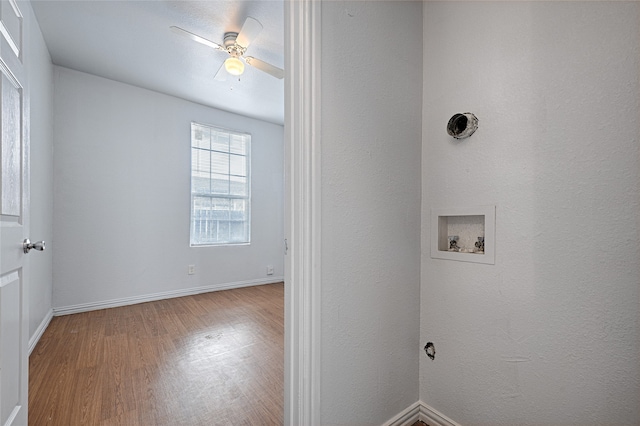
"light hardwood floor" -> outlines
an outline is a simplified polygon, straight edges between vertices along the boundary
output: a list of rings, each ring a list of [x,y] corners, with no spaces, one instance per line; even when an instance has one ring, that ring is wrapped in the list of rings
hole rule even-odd
[[[50,425],[145,425],[279,425],[283,423],[283,377],[284,285],[280,283],[222,291],[53,318],[30,358],[29,401],[29,424],[33,426]]]

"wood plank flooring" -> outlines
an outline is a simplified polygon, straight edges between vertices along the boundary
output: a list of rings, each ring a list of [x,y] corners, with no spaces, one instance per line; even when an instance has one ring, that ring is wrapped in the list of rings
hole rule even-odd
[[[283,423],[283,384],[284,284],[278,283],[268,285],[208,293],[129,306],[95,311],[53,318],[30,358],[29,401],[29,424],[33,426],[52,425],[70,426],[81,425],[168,425],[279,425]]]

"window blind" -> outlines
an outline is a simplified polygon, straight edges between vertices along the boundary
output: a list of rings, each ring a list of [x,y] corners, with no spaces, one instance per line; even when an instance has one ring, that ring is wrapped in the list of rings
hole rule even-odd
[[[192,123],[191,128],[191,221],[190,242],[191,246],[227,244],[242,244],[250,242],[250,151],[251,135],[196,123]]]

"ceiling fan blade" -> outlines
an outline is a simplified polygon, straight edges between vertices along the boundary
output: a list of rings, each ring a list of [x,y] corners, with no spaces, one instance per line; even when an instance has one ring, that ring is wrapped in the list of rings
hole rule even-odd
[[[254,58],[250,56],[246,56],[245,59],[246,63],[279,79],[284,79],[284,70],[270,64],[259,59]]]
[[[170,29],[174,32],[181,35],[185,36],[195,41],[213,48],[218,50],[227,51],[224,47],[219,44],[204,38],[188,31],[179,27],[175,26],[171,26]]]
[[[219,81],[226,81],[228,73],[225,68],[225,62],[223,62],[214,77],[214,80]]]
[[[241,30],[236,39],[236,43],[242,47],[247,48],[251,43],[259,34],[262,31],[263,27],[261,23],[255,19],[251,17],[247,17],[245,21]]]

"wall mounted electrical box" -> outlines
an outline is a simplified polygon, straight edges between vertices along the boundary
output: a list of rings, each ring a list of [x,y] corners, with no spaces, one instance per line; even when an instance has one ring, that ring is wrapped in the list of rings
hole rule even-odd
[[[431,257],[434,258],[478,263],[495,264],[495,205],[463,208],[439,209],[431,209]]]

